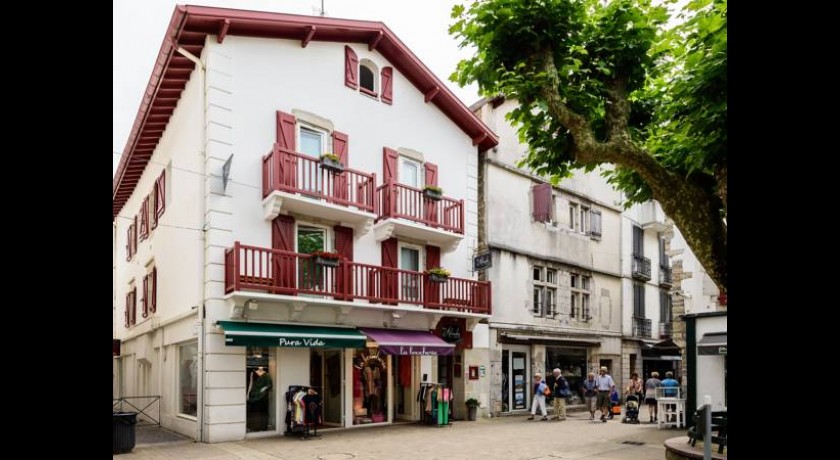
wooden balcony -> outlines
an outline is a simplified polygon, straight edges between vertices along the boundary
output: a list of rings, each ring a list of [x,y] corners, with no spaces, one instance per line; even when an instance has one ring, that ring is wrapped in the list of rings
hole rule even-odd
[[[394,182],[389,182],[376,189],[377,200],[375,232],[377,241],[381,241],[394,236],[418,239],[440,247],[444,252],[453,251],[464,237],[464,199],[458,200],[445,196],[438,199],[428,197],[423,190]]]
[[[489,282],[450,277],[444,282],[432,281],[426,273],[352,262],[345,259],[339,261],[337,268],[316,263],[315,256],[286,251],[249,246],[236,242],[233,248],[227,249],[225,255],[225,292],[254,291],[287,296],[312,295],[360,304],[415,305],[431,310],[485,314],[491,315],[491,286]]]
[[[369,230],[373,223],[376,198],[375,189],[375,174],[345,168],[340,172],[323,165],[320,159],[297,153],[274,144],[273,150],[263,157],[263,200],[264,216],[266,220],[271,220],[281,213],[293,212],[355,226],[362,233]]]

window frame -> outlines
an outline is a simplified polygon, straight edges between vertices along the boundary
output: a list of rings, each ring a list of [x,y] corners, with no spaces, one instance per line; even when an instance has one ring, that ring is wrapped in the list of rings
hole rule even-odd
[[[423,271],[433,267],[426,267],[425,247],[416,244],[398,241],[397,248],[397,268],[400,270],[399,275],[400,280],[399,287],[401,293],[400,300],[419,301],[421,296],[420,286],[422,285],[422,276],[420,275]],[[402,253],[403,249],[414,251],[417,253],[417,270],[403,268],[403,258]],[[404,271],[416,271],[418,275],[410,275],[401,272]]]
[[[582,322],[588,322],[592,320],[591,308],[592,284],[592,277],[590,276],[575,272],[570,272],[570,311],[569,315],[571,319]]]
[[[532,293],[530,311],[533,316],[547,318],[557,318],[559,311],[557,302],[559,287],[559,276],[560,270],[544,265],[533,264],[531,272]],[[549,279],[552,272],[554,280]],[[538,274],[538,280],[534,277]]]
[[[380,70],[376,64],[369,59],[363,58],[359,60],[358,76],[359,90],[362,94],[364,94],[378,100],[381,92],[381,83],[379,80],[380,75],[379,74]],[[373,89],[369,89],[363,86],[362,81],[362,67],[371,72]]]
[[[191,342],[178,344],[178,374],[177,383],[178,387],[177,392],[178,397],[177,416],[196,420],[198,408],[197,403],[198,375],[198,345],[196,340]],[[195,398],[195,413],[185,412],[183,407],[185,400],[185,395],[183,391],[185,387],[183,379],[184,375],[184,362],[183,351],[188,347],[194,347],[193,361],[190,365],[195,367],[195,371],[191,383],[193,393],[192,394]]]

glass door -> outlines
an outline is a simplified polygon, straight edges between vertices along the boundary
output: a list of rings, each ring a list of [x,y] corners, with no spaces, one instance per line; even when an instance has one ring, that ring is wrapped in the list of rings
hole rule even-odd
[[[420,269],[420,252],[419,248],[406,246],[400,246],[399,265],[400,269],[414,272],[416,273],[400,273],[400,284],[401,288],[400,301],[407,302],[420,302],[420,293],[421,277],[419,273]]]
[[[311,226],[299,225],[297,236],[297,252],[303,254],[312,254],[313,252],[326,250],[326,229]],[[299,258],[298,263],[298,285],[299,289],[308,290],[319,290],[323,280],[323,268],[316,265],[314,256],[310,258]]]

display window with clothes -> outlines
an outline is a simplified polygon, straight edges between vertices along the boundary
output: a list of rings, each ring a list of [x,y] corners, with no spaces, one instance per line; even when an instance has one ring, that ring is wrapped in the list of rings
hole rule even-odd
[[[272,431],[276,429],[274,403],[275,399],[273,379],[269,370],[272,368],[268,347],[255,347],[247,346],[246,352],[246,432]]]
[[[388,394],[390,386],[389,377],[388,356],[381,354],[377,349],[357,349],[354,354],[353,365],[353,425],[387,422],[388,412]]]
[[[546,378],[548,384],[553,387],[554,383],[554,377],[551,370],[556,368],[561,370],[563,376],[566,380],[570,389],[569,396],[565,398],[568,405],[583,404],[583,396],[579,390],[587,374],[586,359],[586,348],[558,347],[546,347],[546,360],[545,369],[548,370]]]

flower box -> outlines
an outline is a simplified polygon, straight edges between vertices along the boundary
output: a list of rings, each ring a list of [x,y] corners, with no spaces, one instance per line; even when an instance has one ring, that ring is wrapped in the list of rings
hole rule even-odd
[[[338,267],[340,263],[340,255],[337,253],[319,251],[313,253],[315,264],[321,266],[334,267]]]
[[[441,275],[435,274],[429,274],[429,277],[432,282],[440,283],[444,283],[448,280],[448,276]]]
[[[443,191],[441,188],[434,186],[425,186],[423,190],[424,196],[429,199],[437,201],[442,199],[443,195]]]
[[[340,173],[344,171],[344,167],[337,156],[333,154],[325,154],[321,156],[320,161],[321,161],[320,166],[323,169],[333,173]]]

